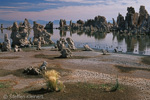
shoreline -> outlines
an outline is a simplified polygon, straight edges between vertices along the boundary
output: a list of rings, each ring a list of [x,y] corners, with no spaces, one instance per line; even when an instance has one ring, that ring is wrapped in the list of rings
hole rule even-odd
[[[101,84],[108,83],[115,83],[116,78],[118,78],[120,86],[121,85],[130,86],[135,88],[139,90],[138,95],[143,96],[139,98],[143,98],[146,97],[150,98],[150,93],[148,92],[150,88],[150,75],[149,77],[150,70],[149,65],[144,64],[140,62],[142,57],[144,57],[145,56],[130,55],[114,53],[110,53],[106,55],[104,55],[100,52],[94,51],[83,51],[81,50],[73,51],[73,57],[71,58],[57,58],[61,55],[59,51],[55,51],[48,49],[43,49],[39,51],[35,50],[31,50],[26,52],[25,51],[19,52],[10,52],[0,53],[1,57],[0,58],[1,69],[0,76],[0,81],[6,80],[7,81],[14,81],[18,83],[12,87],[15,89],[23,89],[30,86],[30,87],[35,86],[39,86],[39,84],[43,84],[43,80],[42,78],[26,77],[22,72],[23,69],[32,66],[38,68],[41,64],[43,61],[47,61],[49,65],[48,66],[49,69],[65,70],[61,72],[62,77],[61,80],[65,83],[69,84],[72,83],[77,84],[78,82],[95,83]],[[26,83],[29,82],[28,84]]]
[[[145,57],[150,56],[150,55],[134,54],[136,53],[128,52],[115,52],[117,53],[113,52],[112,53],[112,49],[110,52],[109,50],[107,54],[118,54],[131,55]],[[41,47],[44,51],[44,49],[52,49],[55,47],[53,46],[44,45]],[[34,46],[30,47],[27,47],[21,48],[26,51],[26,50],[30,49],[28,50],[35,50],[36,48],[36,46],[32,47]],[[93,52],[97,52],[101,53],[101,49],[98,49],[92,48],[93,50]],[[77,50],[85,51],[84,50],[84,48],[80,47],[78,47]],[[14,48],[11,48],[11,52],[13,52]],[[0,51],[0,53],[5,53],[1,51]]]
[[[136,51],[130,52],[125,52],[128,47],[123,48],[124,50],[124,51],[120,53],[124,54],[127,54],[136,55],[149,56],[150,54],[149,52],[145,52],[148,54],[142,54],[140,53],[144,53],[146,49],[143,50],[139,52],[134,52]],[[91,44],[93,47],[90,47],[94,49],[95,47],[95,51],[96,51],[96,47],[95,46],[97,45],[98,47],[97,43],[96,42],[91,42],[87,43],[90,44],[89,47]],[[60,33],[57,32],[56,31],[54,35],[53,33],[54,36],[54,39],[52,35],[52,39],[55,43],[57,40],[56,38],[55,40],[55,37]],[[80,42],[75,42],[76,46],[82,44],[82,43],[81,39]],[[106,48],[104,47],[105,45],[106,47],[107,43],[107,42],[103,44],[106,44],[106,45],[101,44],[99,45],[103,45],[102,46],[101,50],[102,49]],[[112,52],[115,51],[111,48],[109,48],[110,50],[108,51]],[[145,47],[143,48],[148,48],[149,49],[148,45]],[[101,40],[94,39],[98,41],[99,41],[100,44],[100,41]],[[79,47],[79,49],[83,47],[79,46],[78,49]],[[86,44],[86,42],[83,42],[83,44]],[[125,45],[127,45],[127,43],[122,44]],[[12,34],[8,32],[9,35]],[[30,38],[33,38],[33,36],[31,37],[30,35]],[[133,44],[136,45],[137,45],[137,43]],[[86,37],[89,35],[85,35]],[[111,46],[113,44],[108,45]],[[33,35],[33,33],[30,34]],[[2,40],[1,44],[3,42]],[[95,45],[92,45],[94,43]],[[116,47],[115,45],[114,49]],[[12,44],[12,39],[11,42]],[[129,41],[131,40],[126,40]],[[108,34],[110,34],[109,32]],[[149,43],[148,41],[147,43]],[[121,52],[117,52],[119,53]],[[5,32],[4,31],[4,33],[5,33]],[[111,32],[111,34],[112,34],[112,33]],[[3,35],[4,35],[4,34],[3,33]],[[9,36],[9,37],[10,37],[11,36]],[[93,36],[92,35],[92,37],[93,37]],[[73,37],[72,36],[72,38],[73,38]],[[93,40],[92,39],[92,41],[93,41]],[[132,44],[132,43],[131,42],[131,44]],[[118,44],[118,46],[119,46],[119,45]],[[141,47],[142,47],[142,46],[141,45]],[[135,48],[135,47],[134,46],[134,48]],[[139,49],[140,49],[140,48],[139,47]],[[137,53],[138,54],[136,54],[136,53]],[[96,43],[96,44],[95,44],[95,43]],[[99,50],[100,50],[100,49],[99,49]]]

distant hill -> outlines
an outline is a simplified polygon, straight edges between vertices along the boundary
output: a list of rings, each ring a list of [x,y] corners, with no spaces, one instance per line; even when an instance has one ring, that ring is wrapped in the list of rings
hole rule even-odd
[[[4,27],[7,27],[12,25],[13,23],[13,21],[9,21],[3,20],[0,19],[0,24],[3,24]]]
[[[19,21],[14,21],[16,20],[12,21],[2,20],[0,18],[0,24],[3,24],[4,27],[12,26],[14,22],[17,22],[19,25],[19,23],[24,21],[25,20]],[[40,20],[36,20],[36,22],[45,26],[49,21]],[[53,23],[54,25],[59,26],[59,21],[61,20],[54,20]],[[28,20],[31,25],[32,27],[33,25],[33,20],[28,19]],[[70,23],[70,21],[66,21],[66,24],[69,25]],[[112,23],[114,22],[111,20],[106,21]],[[74,23],[76,23],[76,21],[71,21]]]
[[[19,25],[20,22],[24,22],[22,21],[14,21],[16,20],[12,21],[2,20],[0,18],[0,24],[3,24],[4,27],[8,27],[13,25],[14,22],[17,22]],[[31,25],[32,25],[33,21],[32,20],[28,20]]]
[[[24,21],[25,20],[19,21],[14,21],[16,20],[11,21],[3,20],[0,19],[0,24],[3,24],[4,27],[12,26],[14,22],[17,22],[19,25],[19,23]],[[36,20],[36,22],[41,24],[45,26],[49,21],[40,20]],[[61,20],[55,20],[53,21],[54,25],[59,25],[59,21]],[[31,25],[32,27],[33,25],[33,20],[28,19],[28,20]],[[67,25],[69,25],[70,21],[66,21]],[[73,22],[75,22],[74,20]]]

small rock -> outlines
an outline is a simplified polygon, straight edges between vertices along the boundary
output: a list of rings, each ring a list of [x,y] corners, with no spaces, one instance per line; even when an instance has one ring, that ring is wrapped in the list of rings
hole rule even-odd
[[[11,47],[10,40],[8,38],[8,34],[5,34],[4,38],[4,42],[3,42],[1,50],[4,51],[11,51]]]
[[[29,68],[24,69],[23,73],[26,73],[28,75],[40,75],[41,73],[41,71],[37,68],[33,68],[32,66]]]
[[[103,55],[106,55],[107,51],[103,49],[102,50]]]
[[[45,60],[42,65],[41,64],[40,69],[41,71],[46,70],[47,62]]]
[[[87,44],[85,45],[84,46],[85,51],[93,51],[92,47],[91,49]]]
[[[68,44],[69,49],[73,50],[77,49],[76,48],[74,44],[74,42],[71,38],[67,37],[69,38],[66,38],[66,40]]]
[[[39,38],[37,46],[37,50],[41,50],[41,38]]]
[[[61,57],[66,58],[73,56],[72,55],[72,53],[70,49],[66,48],[62,50],[61,53]]]

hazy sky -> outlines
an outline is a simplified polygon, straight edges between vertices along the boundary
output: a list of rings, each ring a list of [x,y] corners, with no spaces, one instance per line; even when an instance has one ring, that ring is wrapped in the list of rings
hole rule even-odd
[[[74,20],[75,21],[79,19],[85,20],[93,18],[98,15],[106,16],[107,20],[111,20],[112,18],[116,18],[119,12],[123,15],[125,15],[127,11],[127,7],[133,6],[135,8],[136,12],[139,12],[139,9],[140,5],[144,5],[149,13],[150,11],[150,0],[0,0],[0,19],[7,20],[24,20],[24,18],[27,18],[33,20],[41,20],[50,21],[62,19],[70,20]]]

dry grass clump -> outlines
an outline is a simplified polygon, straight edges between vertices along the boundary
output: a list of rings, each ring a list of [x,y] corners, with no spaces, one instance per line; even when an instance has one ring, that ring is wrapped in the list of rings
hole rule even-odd
[[[43,75],[44,79],[45,78],[47,86],[47,89],[51,91],[60,91],[64,89],[64,84],[59,80],[60,76],[60,73],[54,70],[49,70],[51,71],[46,71]]]

